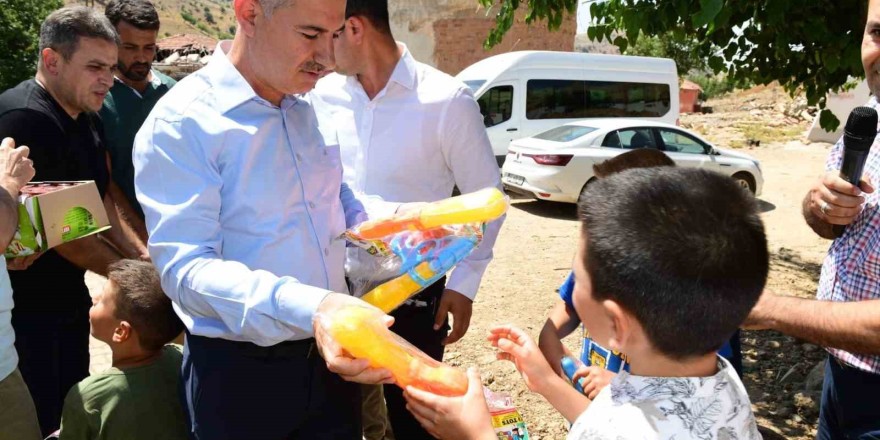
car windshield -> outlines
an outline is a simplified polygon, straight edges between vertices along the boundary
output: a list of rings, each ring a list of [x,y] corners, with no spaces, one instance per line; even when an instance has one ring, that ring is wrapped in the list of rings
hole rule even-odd
[[[558,142],[568,142],[577,139],[594,131],[596,131],[596,128],[583,126],[571,125],[564,125],[544,132],[534,136],[535,139],[537,139]]]
[[[464,81],[465,85],[466,85],[475,93],[484,83],[485,85],[486,80],[467,80],[469,81]]]

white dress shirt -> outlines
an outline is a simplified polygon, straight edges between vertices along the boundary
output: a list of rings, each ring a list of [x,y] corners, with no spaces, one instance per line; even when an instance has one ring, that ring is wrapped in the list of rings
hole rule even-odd
[[[16,369],[18,361],[18,356],[14,345],[15,339],[14,330],[11,323],[11,315],[13,307],[13,292],[10,279],[7,271],[6,258],[0,258],[0,296],[0,382],[4,379]]]
[[[500,174],[478,106],[469,88],[450,76],[415,60],[403,44],[398,44],[404,52],[385,87],[371,101],[356,77],[349,77],[333,74],[319,81],[315,91],[320,99],[314,102],[320,116],[336,127],[341,148],[345,182],[356,192],[378,197],[389,202],[431,202],[450,197],[456,184],[463,194],[487,187],[501,188]],[[492,258],[492,248],[504,218],[489,224],[480,246],[454,269],[445,286],[473,299],[488,264]]]
[[[136,136],[134,154],[136,193],[146,215],[150,254],[161,275],[162,285],[189,331],[197,335],[249,342],[264,346],[313,336],[312,317],[317,307],[329,291],[347,292],[344,276],[345,243],[337,238],[349,226],[365,219],[362,206],[342,180],[342,165],[334,131],[319,129],[309,97],[286,96],[278,107],[257,96],[226,56],[227,42],[221,42],[208,65],[183,80],[160,100]]]

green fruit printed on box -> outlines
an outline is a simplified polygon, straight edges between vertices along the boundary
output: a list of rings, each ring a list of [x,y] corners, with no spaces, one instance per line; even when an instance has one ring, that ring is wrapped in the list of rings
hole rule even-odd
[[[92,214],[86,209],[82,207],[74,207],[66,212],[63,218],[62,235],[62,241],[67,242],[76,239],[95,231],[98,227]]]

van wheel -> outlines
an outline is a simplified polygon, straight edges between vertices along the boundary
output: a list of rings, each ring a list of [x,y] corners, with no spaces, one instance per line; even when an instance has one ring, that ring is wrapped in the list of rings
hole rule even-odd
[[[756,190],[756,185],[754,177],[749,174],[744,172],[733,174],[732,178],[736,181],[739,186],[748,191],[753,195],[755,194]]]
[[[591,178],[591,179],[586,182],[581,191],[578,198],[578,205],[582,205],[586,200],[586,191],[588,186],[597,180],[596,176]]]

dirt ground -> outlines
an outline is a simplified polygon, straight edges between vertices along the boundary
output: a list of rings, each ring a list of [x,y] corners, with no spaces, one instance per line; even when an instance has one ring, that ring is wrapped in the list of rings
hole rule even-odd
[[[557,296],[555,291],[570,269],[577,237],[577,223],[573,205],[549,204],[526,200],[514,200],[495,248],[495,258],[486,273],[475,306],[470,330],[462,341],[447,348],[445,361],[453,365],[480,367],[486,385],[495,391],[505,391],[513,396],[527,424],[532,439],[564,439],[568,424],[539,396],[528,391],[512,365],[495,360],[493,349],[485,342],[488,327],[497,323],[514,323],[536,337]],[[786,108],[798,104],[779,89],[770,87],[743,92],[709,103],[716,113],[705,115],[682,115],[682,125],[696,130],[721,147],[738,147],[760,160],[765,180],[764,190],[759,200],[772,254],[772,267],[767,287],[778,293],[808,297],[814,296],[822,260],[829,243],[815,236],[804,223],[800,214],[800,203],[809,186],[820,173],[831,145],[805,143],[802,136],[809,126],[804,117],[786,116]],[[815,379],[807,380],[808,373],[824,356],[824,350],[773,332],[744,332],[743,339],[745,380],[760,426],[789,439],[814,439],[818,397],[815,391],[805,391],[805,381],[815,389]],[[92,371],[101,371],[109,365],[109,354],[106,346],[94,340]],[[102,285],[104,279],[90,274],[86,279],[94,291]],[[573,351],[580,350],[578,338],[574,335],[565,341]],[[760,147],[746,147],[750,140],[762,140]]]

